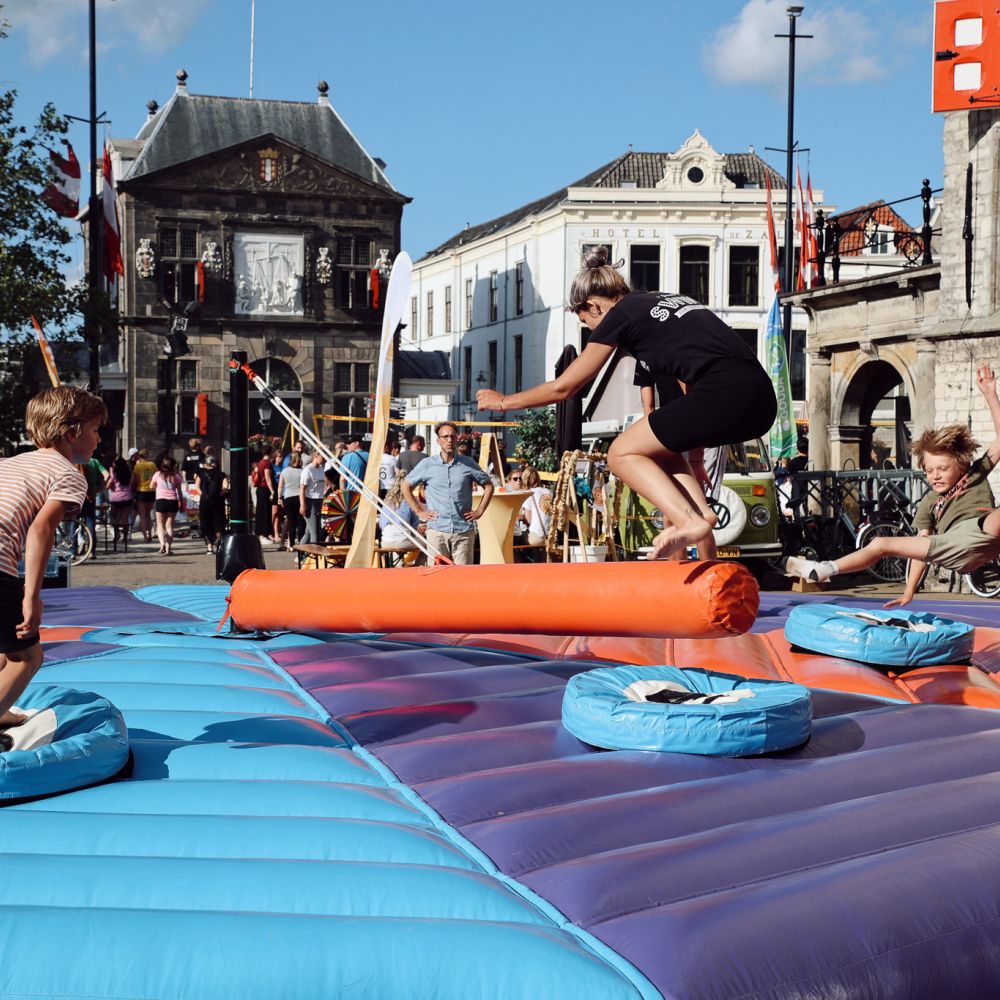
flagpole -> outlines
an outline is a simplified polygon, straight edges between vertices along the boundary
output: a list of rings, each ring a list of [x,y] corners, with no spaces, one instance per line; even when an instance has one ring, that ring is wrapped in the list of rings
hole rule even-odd
[[[85,318],[85,336],[89,353],[89,387],[92,392],[98,392],[100,388],[100,331],[98,326],[96,305],[100,288],[101,262],[101,242],[103,234],[103,219],[97,194],[97,125],[96,48],[96,0],[89,0],[89,129],[90,163],[88,214],[88,306]]]
[[[794,274],[793,186],[792,181],[794,146],[795,49],[796,38],[809,38],[813,36],[796,34],[796,22],[804,9],[804,5],[792,5],[787,8],[789,23],[789,35],[776,35],[789,39],[786,162],[786,195],[785,250],[783,285],[786,294],[795,291]],[[783,327],[790,363],[793,355],[792,344],[792,304],[786,301],[783,305]]]
[[[251,0],[250,48],[249,81],[249,98],[253,98],[254,60],[254,45],[255,23],[255,0]]]

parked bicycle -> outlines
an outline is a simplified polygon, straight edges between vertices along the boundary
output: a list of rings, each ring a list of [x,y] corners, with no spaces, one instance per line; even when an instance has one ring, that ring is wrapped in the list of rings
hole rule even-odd
[[[89,559],[94,550],[95,538],[93,531],[85,521],[74,518],[69,518],[64,520],[57,526],[54,538],[53,551],[59,556],[75,565],[79,565]]]

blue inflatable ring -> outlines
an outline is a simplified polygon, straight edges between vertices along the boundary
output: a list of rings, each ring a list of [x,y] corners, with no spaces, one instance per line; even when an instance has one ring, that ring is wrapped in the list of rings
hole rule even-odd
[[[735,675],[667,666],[621,666],[593,670],[573,676],[567,684],[562,706],[562,725],[582,742],[607,749],[646,750],[720,756],[739,756],[761,754],[798,746],[810,737],[812,713],[810,692],[803,686],[785,682],[746,679]],[[625,690],[633,684],[650,681],[671,683],[705,695],[749,690],[752,695],[731,703],[673,704],[632,700]]]
[[[120,712],[106,699],[96,694],[49,684],[31,684],[19,698],[16,708],[32,715],[26,724],[2,731],[17,741],[30,744],[30,748],[22,749],[15,748],[0,753],[0,803],[55,794],[101,782],[115,775],[126,765],[129,755],[127,728]]]
[[[973,651],[974,626],[929,613],[851,608],[832,604],[806,604],[792,608],[785,625],[785,637],[791,644],[810,651],[851,659],[865,663],[893,667],[916,667],[969,662]]]

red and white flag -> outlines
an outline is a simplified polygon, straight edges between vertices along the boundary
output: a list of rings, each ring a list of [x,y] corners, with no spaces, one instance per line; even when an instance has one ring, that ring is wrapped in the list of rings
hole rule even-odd
[[[50,183],[43,193],[43,199],[59,216],[74,217],[79,213],[79,198],[81,173],[80,166],[71,145],[66,142],[67,154],[65,158],[54,151],[49,151],[51,171]]]
[[[121,246],[116,194],[110,157],[106,144],[104,148],[102,171],[103,179],[102,194],[103,208],[104,254],[103,269],[104,275],[109,284],[114,282],[116,274],[123,275],[124,269],[121,254]]]
[[[770,180],[769,171],[765,169],[765,182],[767,194],[767,221],[771,267],[774,286],[776,292],[781,292],[781,276],[779,272],[776,234],[772,206],[772,190]]]
[[[797,165],[796,170],[797,198],[796,205],[796,227],[799,237],[800,245],[796,288],[798,291],[805,290],[808,286],[807,276],[808,272],[809,242],[808,235],[810,231],[808,227],[809,221],[806,216],[803,190],[800,172]]]
[[[816,287],[818,280],[818,237],[817,230],[811,226],[816,219],[813,193],[811,182],[811,175],[807,174],[806,196],[807,214],[810,224],[808,231],[810,248],[809,253],[810,262],[808,275],[810,287]]]

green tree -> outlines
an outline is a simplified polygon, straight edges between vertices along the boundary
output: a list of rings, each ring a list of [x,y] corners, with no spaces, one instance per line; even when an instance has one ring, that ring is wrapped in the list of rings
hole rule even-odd
[[[42,323],[61,363],[76,361],[70,344],[79,342],[79,329],[86,291],[81,283],[69,285],[65,274],[72,260],[66,249],[74,237],[57,214],[41,199],[50,179],[49,149],[56,149],[69,127],[51,104],[46,104],[32,127],[18,124],[15,114],[16,90],[0,91],[0,444],[6,449],[23,437],[23,413],[28,398],[48,383],[31,323],[33,314]],[[8,26],[0,9],[0,40],[5,39]],[[60,369],[64,377],[75,377],[79,371],[71,364],[72,370]],[[106,305],[96,307],[106,313]]]
[[[527,411],[521,418],[518,431],[519,442],[515,451],[516,457],[529,463],[540,471],[557,471],[560,457],[556,453],[556,414],[554,406]]]

